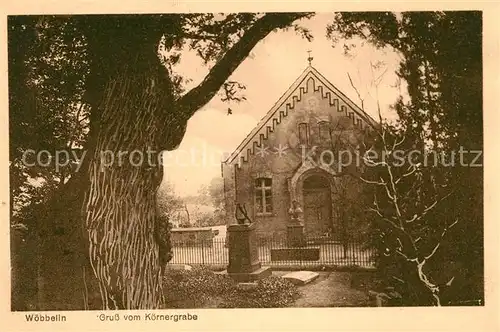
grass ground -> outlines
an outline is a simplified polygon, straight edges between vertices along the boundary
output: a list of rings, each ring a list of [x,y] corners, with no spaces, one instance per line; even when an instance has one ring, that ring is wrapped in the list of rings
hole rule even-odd
[[[269,307],[266,303],[273,303],[270,307],[297,307],[301,308],[328,307],[364,307],[371,306],[371,302],[368,296],[368,290],[373,287],[374,272],[363,271],[322,271],[318,272],[319,277],[304,286],[292,286],[293,290],[280,284],[280,277],[291,271],[272,271],[273,282],[266,287],[262,287],[257,291],[248,292],[237,291],[229,285],[225,279],[217,279],[218,274],[207,270],[193,270],[180,279],[173,277],[168,282],[179,287],[170,288],[170,295],[169,306],[173,308],[246,308]],[[212,282],[222,286],[215,289],[211,286]],[[249,302],[249,296],[254,300]]]
[[[370,302],[365,287],[357,287],[355,288],[351,287],[353,272],[319,272],[319,277],[312,282],[303,286],[298,286],[300,296],[293,305],[295,307],[363,307],[370,306]],[[283,275],[289,272],[283,271],[274,271],[272,275],[279,276]]]

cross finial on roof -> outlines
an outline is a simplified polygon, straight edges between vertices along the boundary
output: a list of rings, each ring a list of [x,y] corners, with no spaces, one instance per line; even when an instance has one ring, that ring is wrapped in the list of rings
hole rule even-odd
[[[313,59],[313,57],[311,56],[311,52],[313,51],[309,50],[307,51],[309,56],[308,56],[307,60],[308,60],[310,67]]]

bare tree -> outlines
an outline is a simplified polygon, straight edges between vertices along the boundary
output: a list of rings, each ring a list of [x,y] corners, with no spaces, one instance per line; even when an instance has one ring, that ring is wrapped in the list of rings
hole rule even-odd
[[[444,288],[451,285],[455,277],[448,280],[439,280],[431,276],[430,260],[437,259],[438,249],[442,246],[450,229],[458,223],[458,219],[447,220],[446,216],[438,215],[439,205],[451,195],[452,191],[434,175],[434,168],[427,165],[426,151],[416,150],[412,142],[406,142],[404,133],[387,124],[382,118],[380,104],[377,98],[377,108],[379,125],[375,130],[375,140],[370,142],[366,139],[354,146],[343,132],[336,136],[335,149],[348,149],[363,164],[359,167],[349,167],[339,173],[356,177],[366,185],[374,188],[373,203],[366,209],[376,216],[376,228],[379,233],[384,257],[392,257],[400,263],[404,276],[391,276],[411,292],[413,304],[431,304],[437,306],[442,304],[441,295]],[[380,76],[373,82],[378,96],[378,86],[381,81]]]
[[[441,286],[430,278],[429,274],[426,270],[426,265],[435,255],[449,229],[456,225],[458,219],[451,222],[445,220],[436,224],[431,216],[439,203],[444,201],[451,193],[443,193],[444,190],[437,190],[440,186],[420,161],[409,159],[405,161],[409,164],[404,166],[396,163],[400,158],[393,158],[398,151],[409,152],[404,150],[396,150],[403,143],[404,139],[392,136],[389,143],[389,136],[384,126],[381,130],[381,139],[382,147],[380,157],[366,152],[362,157],[363,161],[370,167],[377,168],[379,177],[375,179],[369,179],[362,176],[360,178],[364,183],[376,186],[380,188],[374,198],[373,203],[369,210],[377,216],[380,223],[380,228],[386,237],[387,250],[386,255],[392,252],[404,259],[406,268],[415,272],[423,286],[430,292],[433,298],[433,305],[441,306],[440,294]],[[444,284],[450,286],[453,278]],[[401,281],[411,283],[410,279]],[[375,151],[370,148],[368,151]]]

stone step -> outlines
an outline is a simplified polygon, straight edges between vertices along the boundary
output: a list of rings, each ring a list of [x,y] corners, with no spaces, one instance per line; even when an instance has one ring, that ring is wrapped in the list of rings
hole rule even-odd
[[[264,266],[266,267],[261,267],[258,269],[252,272],[248,273],[249,272],[235,273],[228,273],[227,270],[223,272],[223,274],[227,274],[234,280],[238,282],[251,282],[265,278],[272,275],[272,269],[268,266]]]
[[[319,277],[319,273],[314,272],[310,271],[295,271],[289,273],[282,276],[284,279],[288,280],[294,284],[300,286],[305,285],[311,282],[317,278]]]
[[[184,264],[172,264],[170,263],[166,265],[166,268],[172,270],[184,270],[191,271],[193,269],[192,266]]]

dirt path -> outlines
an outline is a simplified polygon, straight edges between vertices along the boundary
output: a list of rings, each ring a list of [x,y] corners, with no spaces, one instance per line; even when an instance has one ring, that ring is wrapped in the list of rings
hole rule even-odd
[[[346,307],[350,306],[361,307],[369,306],[369,300],[365,292],[351,288],[350,285],[351,274],[347,272],[320,272],[320,276],[313,282],[304,286],[299,287],[299,289],[301,296],[294,304],[295,307]]]

